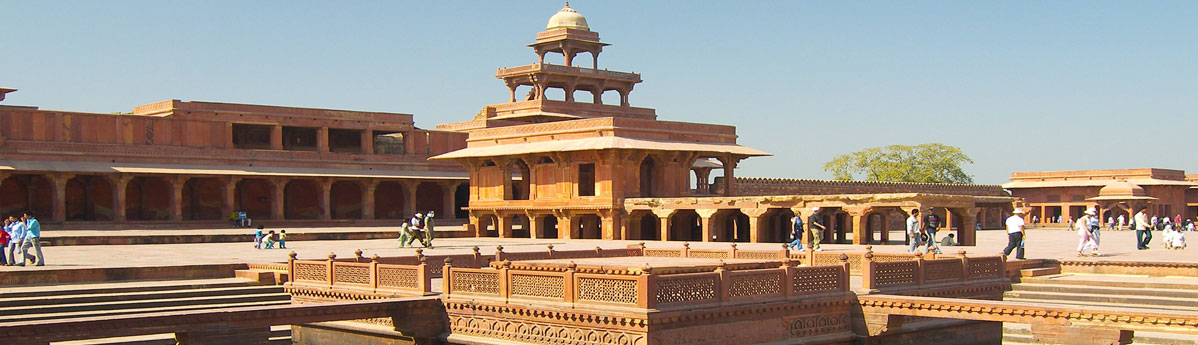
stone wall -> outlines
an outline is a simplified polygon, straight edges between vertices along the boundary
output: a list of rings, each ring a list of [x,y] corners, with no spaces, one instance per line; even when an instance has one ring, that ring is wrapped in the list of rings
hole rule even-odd
[[[885,193],[916,193],[983,196],[1010,196],[1001,186],[995,185],[911,183],[824,180],[802,179],[765,178],[738,178],[736,180],[736,195],[745,196],[786,195],[866,194]],[[722,177],[717,177],[713,185],[722,186]]]

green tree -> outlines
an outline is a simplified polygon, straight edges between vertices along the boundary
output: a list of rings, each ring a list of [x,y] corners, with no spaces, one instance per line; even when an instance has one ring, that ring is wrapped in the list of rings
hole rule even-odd
[[[866,181],[934,183],[972,183],[972,177],[964,172],[960,165],[974,162],[957,147],[934,143],[917,145],[894,145],[868,149],[838,156],[825,164],[824,170],[832,172],[836,180],[853,180],[855,175],[859,175]]]

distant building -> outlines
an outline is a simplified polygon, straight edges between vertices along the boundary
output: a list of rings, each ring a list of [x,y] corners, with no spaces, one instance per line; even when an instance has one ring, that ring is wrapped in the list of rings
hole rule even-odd
[[[1198,181],[1198,175],[1187,175],[1181,170],[1147,168],[1135,169],[1030,172],[1015,172],[1003,187],[1011,191],[1012,196],[1022,199],[1028,218],[1037,217],[1041,222],[1052,223],[1058,218],[1064,223],[1071,219],[1079,219],[1086,209],[1095,207],[1099,209],[1104,223],[1108,217],[1128,216],[1140,208],[1147,208],[1147,212],[1152,215],[1172,217],[1179,215],[1188,218],[1198,217]]]

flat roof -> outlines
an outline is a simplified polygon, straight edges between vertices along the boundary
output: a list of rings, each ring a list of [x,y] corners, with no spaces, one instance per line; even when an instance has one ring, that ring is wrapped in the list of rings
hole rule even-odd
[[[193,165],[173,164],[84,162],[52,161],[24,161],[0,160],[0,170],[11,171],[35,171],[58,172],[93,173],[165,174],[251,176],[289,176],[312,177],[369,178],[402,179],[444,179],[465,180],[469,178],[468,173],[464,172],[353,169],[250,166]]]
[[[588,138],[543,141],[527,143],[507,144],[462,149],[429,158],[431,160],[438,160],[477,157],[492,157],[539,153],[570,151],[580,151],[614,149],[635,149],[661,151],[683,151],[721,153],[727,153],[746,156],[770,156],[771,154],[747,147],[734,144],[695,143],[666,141],[660,141],[615,137],[594,137]]]

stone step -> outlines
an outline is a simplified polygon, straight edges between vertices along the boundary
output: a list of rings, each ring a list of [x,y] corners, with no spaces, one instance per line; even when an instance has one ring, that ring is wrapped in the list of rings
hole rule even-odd
[[[1149,332],[1135,332],[1132,344],[1153,345],[1198,345],[1198,335],[1180,334]],[[1035,344],[1031,330],[1031,326],[1027,324],[1009,323],[1004,323],[1003,328],[1003,344]]]
[[[158,334],[107,338],[79,340],[53,343],[55,345],[111,345],[115,344],[130,345],[173,345],[177,344],[173,333]],[[272,343],[283,344],[291,344],[291,335],[290,326],[285,325],[271,327],[270,338]]]
[[[19,315],[0,317],[0,325],[9,322],[43,320],[66,318],[118,315],[175,311],[200,310],[245,307],[255,307],[290,304],[290,301],[264,301],[260,302],[252,302],[221,304],[199,305],[188,305],[164,307],[131,309],[88,311],[69,312],[61,313],[43,313]]]
[[[123,293],[149,291],[165,291],[213,288],[238,287],[260,285],[258,282],[240,278],[214,278],[210,279],[164,280],[149,280],[88,283],[74,283],[47,285],[35,285],[13,286],[0,288],[0,296],[7,298],[19,298],[73,294],[88,294]]]
[[[1179,307],[1193,307],[1198,308],[1198,299],[1186,298],[1178,298],[1163,296],[1127,294],[1113,295],[1103,295],[1083,293],[1027,291],[1009,291],[1004,294],[1004,301],[1008,298],[1015,298],[1042,301],[1040,302],[1062,303],[1067,304],[1074,301],[1083,302],[1113,303],[1123,305],[1134,304],[1149,308],[1156,306]]]
[[[1198,299],[1198,290],[1163,289],[1143,288],[1130,288],[1082,285],[1046,284],[1034,283],[1020,283],[1011,285],[1012,291],[1045,292],[1053,292],[1083,294],[1112,295],[1153,296],[1180,298]]]
[[[1042,267],[1040,268],[1036,268],[1024,269],[1020,270],[1020,277],[1032,277],[1052,275],[1060,274],[1061,272],[1060,267]]]
[[[1004,296],[1003,301],[1030,303],[1048,303],[1064,305],[1084,306],[1103,307],[1132,308],[1141,308],[1149,311],[1153,310],[1174,311],[1183,311],[1198,312],[1198,307],[1182,307],[1151,305],[1141,305],[1122,303],[1088,302],[1078,301],[1064,301],[1037,299],[1017,298]]]
[[[1,310],[8,307],[33,306],[42,307],[57,305],[112,302],[124,301],[129,302],[135,301],[222,296],[253,295],[277,293],[284,293],[282,286],[266,285],[257,286],[249,285],[245,286],[215,287],[181,290],[121,292],[123,293],[102,292],[98,293],[71,291],[63,292],[68,294],[63,295],[9,298],[0,298],[0,315],[4,315]]]
[[[1034,277],[1026,277],[1021,279],[1021,283],[1075,285],[1132,288],[1169,289],[1194,290],[1198,290],[1198,283],[1194,283],[1179,281],[1170,281],[1167,279],[1147,279],[1146,277],[1134,276],[1127,279],[1118,279],[1122,276],[1094,276],[1094,279],[1087,279],[1085,275],[1080,275],[1060,274],[1062,275],[1054,275]]]

